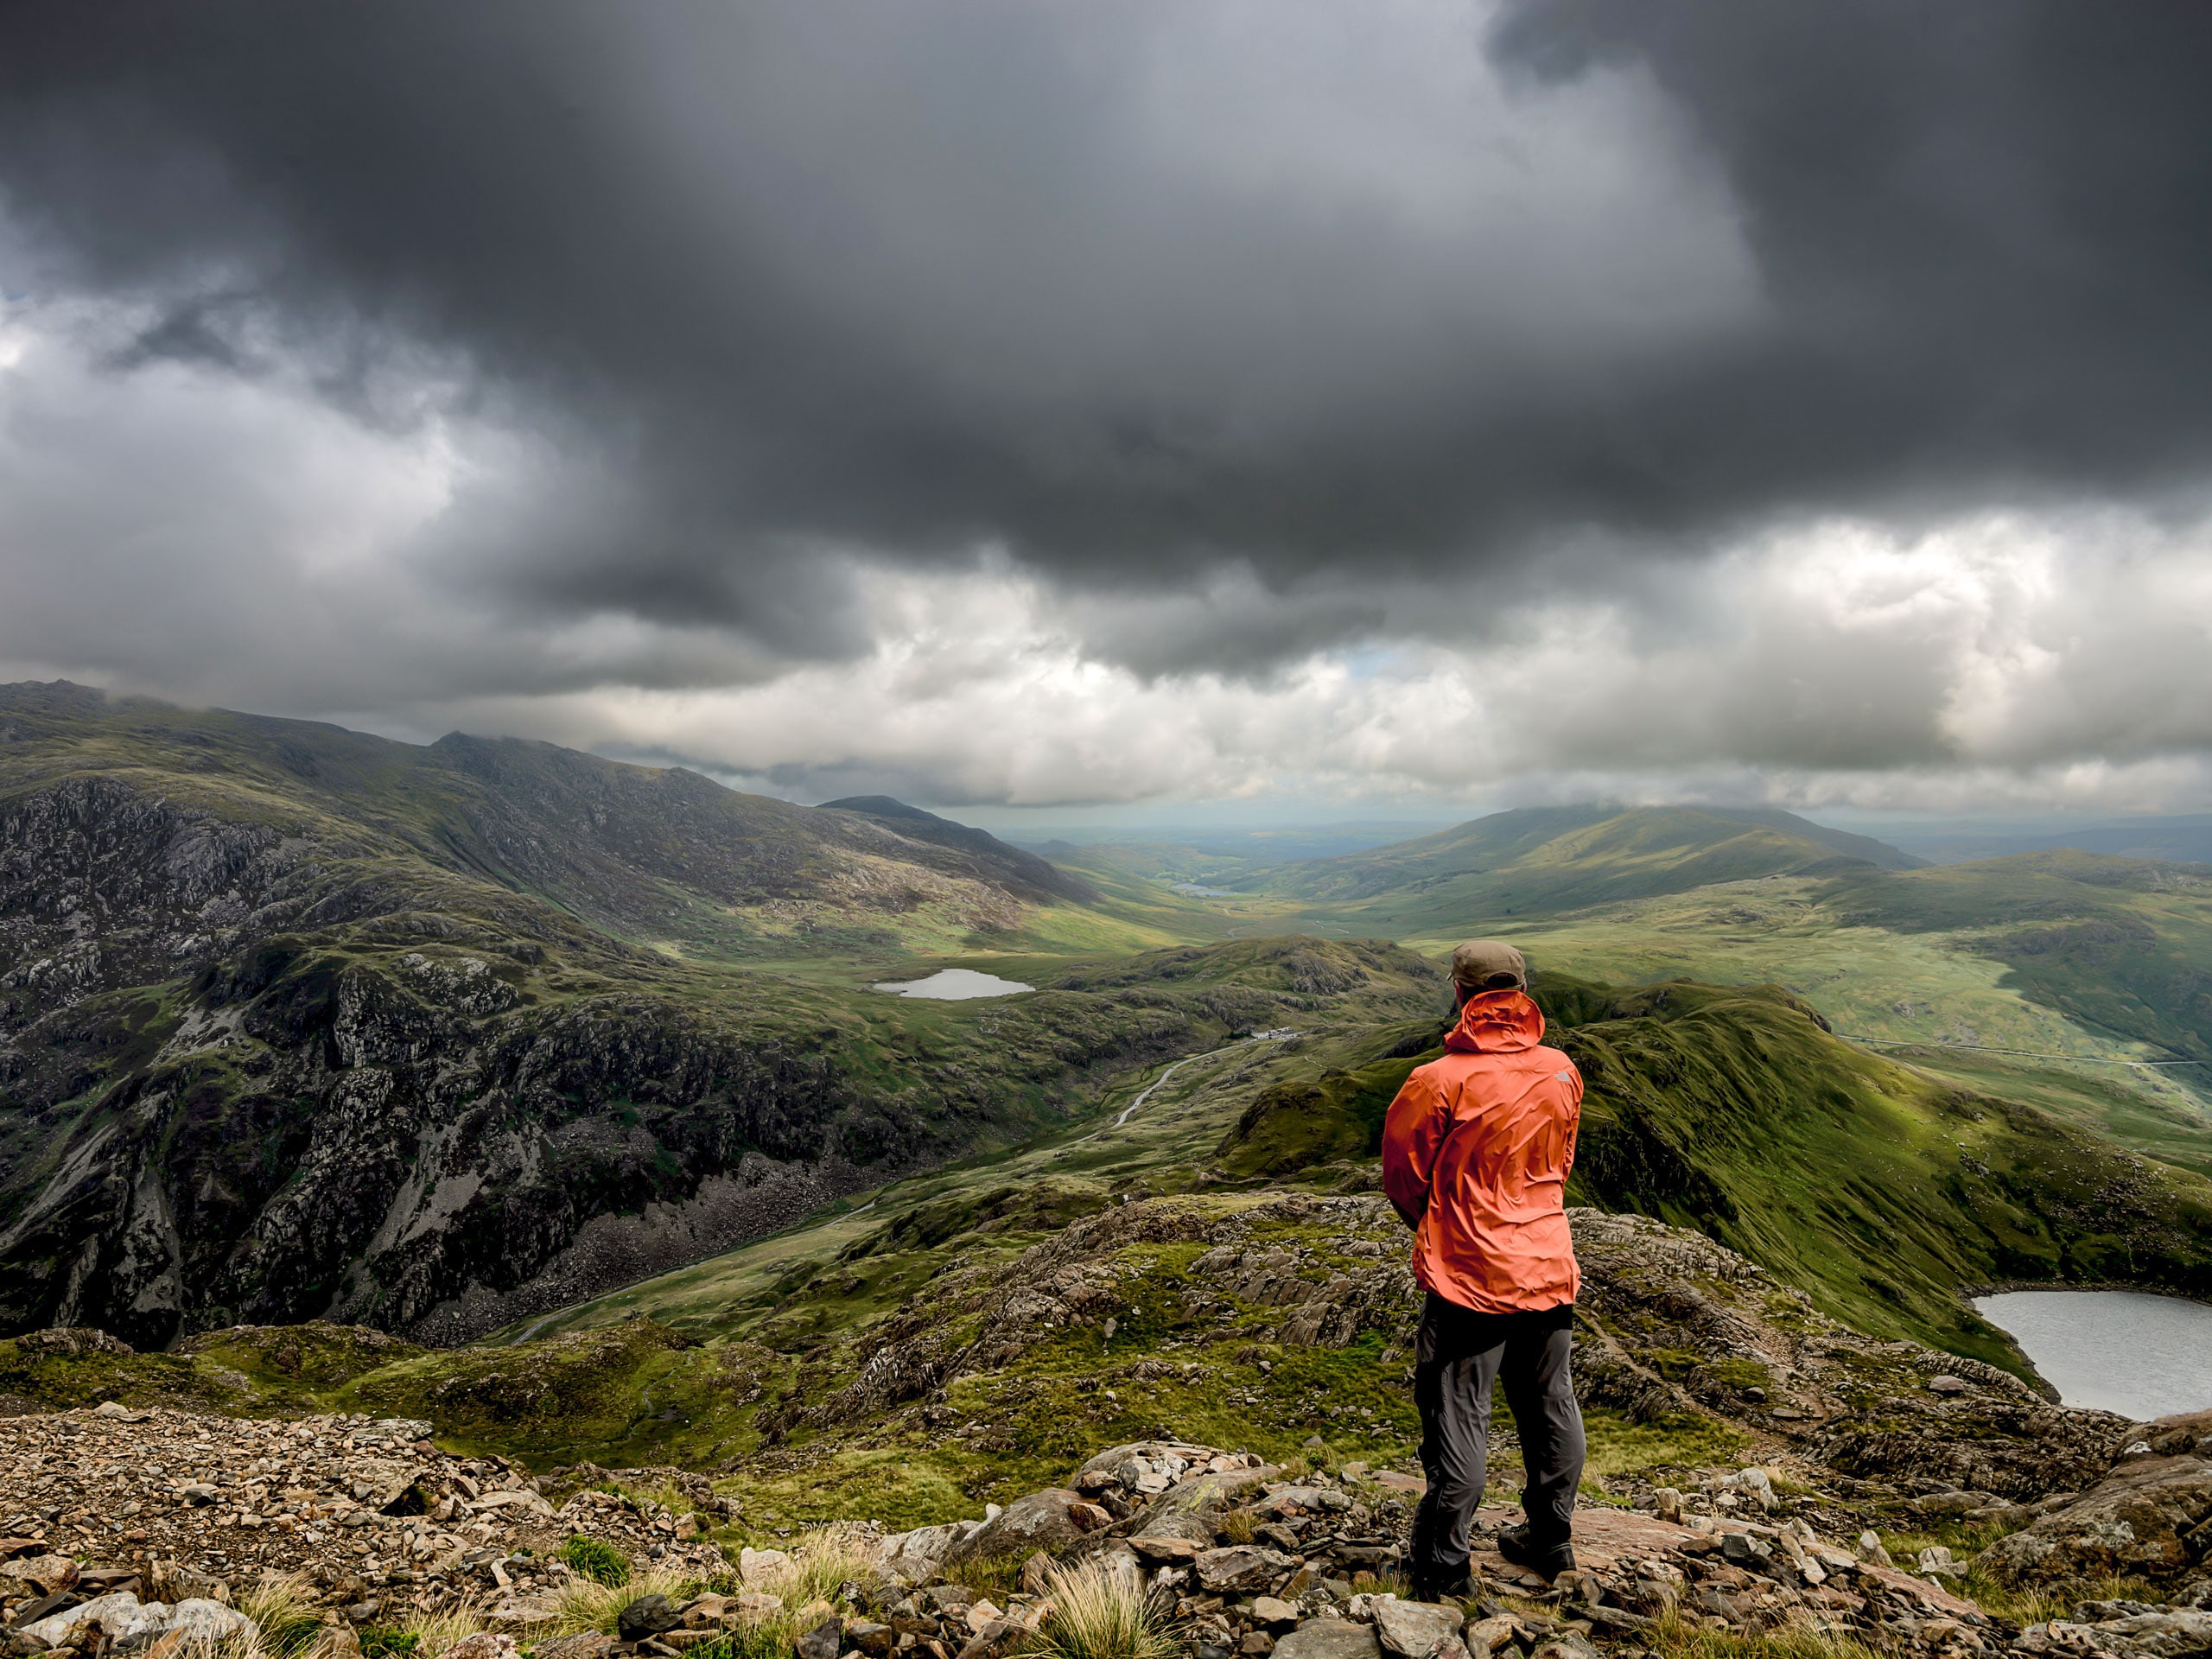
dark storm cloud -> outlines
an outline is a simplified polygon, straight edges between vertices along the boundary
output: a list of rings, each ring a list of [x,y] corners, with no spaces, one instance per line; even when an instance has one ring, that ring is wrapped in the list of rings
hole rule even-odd
[[[1465,571],[1590,533],[1675,544],[1775,513],[2089,493],[2153,493],[2196,480],[2212,431],[2212,121],[2200,88],[2212,16],[2196,5],[2037,3],[1698,5],[1536,0],[1511,10],[994,3],[614,6],[570,0],[272,3],[17,5],[0,27],[0,180],[21,251],[1,280],[154,303],[118,366],[170,355],[245,374],[289,353],[342,406],[404,425],[414,367],[541,435],[599,484],[565,525],[508,543],[484,526],[455,576],[526,608],[728,624],[801,653],[854,650],[834,554],[961,562],[988,543],[1074,589],[1217,586],[1226,572],[1287,597],[1241,627],[1101,629],[1101,649],[1150,668],[1291,650],[1373,627],[1373,607],[1329,601],[1326,582]]]

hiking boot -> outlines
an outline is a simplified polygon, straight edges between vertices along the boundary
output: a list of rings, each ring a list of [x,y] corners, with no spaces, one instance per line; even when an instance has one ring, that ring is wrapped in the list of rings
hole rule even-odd
[[[1437,1603],[1447,1601],[1464,1602],[1472,1599],[1477,1594],[1477,1588],[1471,1575],[1463,1573],[1457,1579],[1446,1582],[1416,1577],[1409,1587],[1408,1599],[1414,1601]]]
[[[1570,1541],[1564,1539],[1548,1545],[1537,1542],[1527,1523],[1502,1529],[1496,1537],[1496,1547],[1503,1559],[1533,1572],[1548,1582],[1577,1566]]]

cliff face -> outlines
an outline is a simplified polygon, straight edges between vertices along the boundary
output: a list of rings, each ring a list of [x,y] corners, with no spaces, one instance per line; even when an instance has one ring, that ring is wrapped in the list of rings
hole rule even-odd
[[[684,1004],[679,986],[622,970],[630,955],[542,904],[413,867],[387,873],[332,840],[177,805],[113,778],[76,776],[16,795],[0,808],[0,931],[6,1224],[0,1231],[0,1325],[15,1329],[66,1318],[156,1344],[184,1325],[239,1316],[289,1321],[327,1310],[391,1326],[459,1334],[474,1323],[465,1304],[528,1302],[659,1258],[646,1240],[576,1239],[593,1217],[661,1206],[696,1211],[685,1248],[710,1247],[817,1205],[869,1165],[926,1156],[942,1128],[917,1122],[888,1135],[842,1076],[836,1032]]]
[[[1015,1001],[931,1009],[799,976],[699,962],[632,942],[655,913],[764,901],[813,906],[855,926],[942,900],[954,910],[1018,914],[1039,896],[1018,861],[995,887],[989,847],[918,848],[854,813],[812,811],[537,746],[474,746],[462,773],[415,750],[331,729],[102,702],[73,688],[0,689],[0,1332],[81,1323],[149,1347],[213,1325],[333,1317],[449,1342],[776,1230],[851,1189],[1065,1115],[1111,1073],[1310,1002],[1260,963],[1255,985],[1048,991]],[[1416,1001],[1432,989],[1409,957],[1382,979]]]

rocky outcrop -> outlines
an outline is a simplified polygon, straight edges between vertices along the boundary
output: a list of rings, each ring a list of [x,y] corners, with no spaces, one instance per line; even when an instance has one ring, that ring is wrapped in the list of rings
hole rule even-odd
[[[2026,1527],[1994,1543],[1978,1558],[1979,1565],[1999,1582],[2010,1584],[2088,1583],[2108,1578],[2133,1578],[2165,1586],[2199,1578],[2199,1589],[2212,1594],[2212,1461],[2193,1454],[2162,1457],[2154,1454],[2129,1459],[2088,1491],[2041,1514]]]

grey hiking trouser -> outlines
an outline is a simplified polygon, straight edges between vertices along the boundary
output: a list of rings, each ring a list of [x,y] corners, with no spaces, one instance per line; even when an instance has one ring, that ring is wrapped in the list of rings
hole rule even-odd
[[[1468,1573],[1471,1522],[1484,1491],[1493,1384],[1501,1378],[1522,1450],[1526,1486],[1523,1502],[1533,1541],[1540,1548],[1567,1541],[1586,1451],[1585,1431],[1572,1385],[1570,1356],[1573,1305],[1504,1314],[1478,1313],[1429,1293],[1419,1327],[1414,1394],[1423,1427],[1420,1455],[1427,1485],[1413,1524],[1410,1569],[1415,1586],[1448,1587]]]

